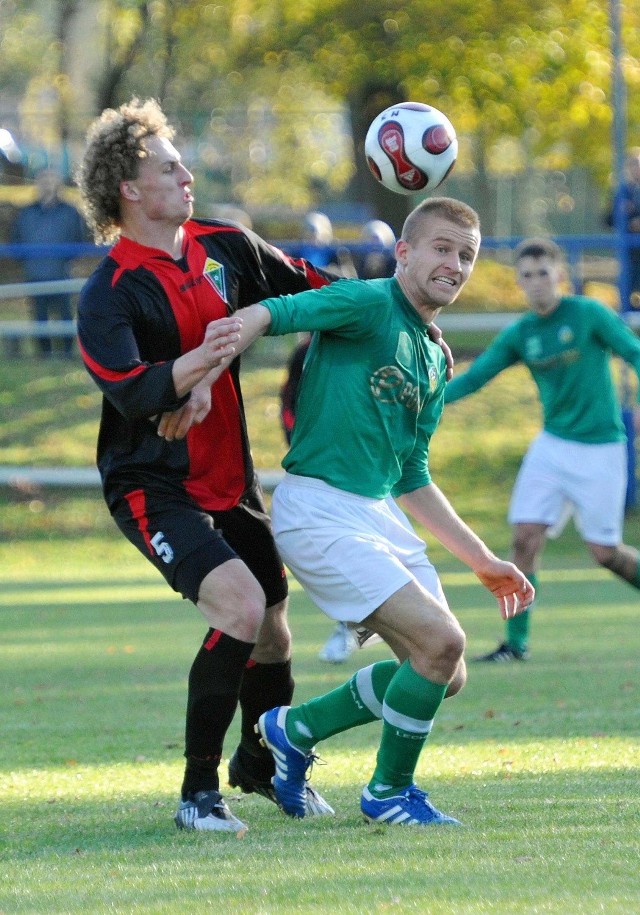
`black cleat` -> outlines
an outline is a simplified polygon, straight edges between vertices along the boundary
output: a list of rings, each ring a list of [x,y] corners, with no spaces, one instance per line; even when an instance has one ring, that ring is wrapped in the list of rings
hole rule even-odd
[[[529,654],[528,650],[522,651],[515,650],[506,643],[502,643],[498,648],[488,654],[477,656],[471,660],[475,662],[501,663],[515,661],[525,661],[529,659]]]
[[[247,763],[240,758],[243,756],[251,758],[248,753],[242,754],[238,747],[229,762],[228,773],[228,782],[231,787],[236,788],[247,794],[256,793],[275,803],[277,803],[271,779],[276,770],[271,757],[261,766],[262,761],[255,759],[256,767],[261,767],[261,772],[250,772]]]

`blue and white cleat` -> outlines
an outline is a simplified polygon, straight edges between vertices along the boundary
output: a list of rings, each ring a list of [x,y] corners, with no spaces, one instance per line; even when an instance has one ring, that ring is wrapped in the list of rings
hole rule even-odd
[[[422,826],[427,825],[462,825],[459,821],[440,812],[429,802],[427,793],[421,790],[414,784],[391,797],[377,800],[365,786],[361,798],[361,809],[366,821],[400,825]]]
[[[252,773],[247,766],[247,756],[243,756],[239,747],[229,762],[229,783],[231,787],[239,787],[243,793],[257,793],[280,806],[274,789],[272,780],[273,776],[267,777],[264,771]],[[334,815],[335,811],[312,785],[307,781],[306,786],[306,816],[321,816]],[[268,760],[273,764],[271,756]]]
[[[257,727],[264,744],[271,752],[275,760],[276,773],[272,780],[277,802],[283,811],[290,816],[303,819],[307,812],[307,773],[316,758],[313,751],[305,752],[293,746],[286,735],[285,722],[288,706],[281,706],[270,710],[260,716]]]

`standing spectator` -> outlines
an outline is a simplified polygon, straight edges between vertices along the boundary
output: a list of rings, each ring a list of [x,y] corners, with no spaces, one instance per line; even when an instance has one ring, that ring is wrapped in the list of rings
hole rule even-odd
[[[391,277],[394,273],[396,264],[395,253],[396,238],[392,228],[385,222],[375,218],[365,224],[361,232],[361,241],[372,246],[363,255],[361,264],[358,268],[358,275],[364,279],[383,277]]]
[[[575,514],[576,526],[594,561],[640,590],[640,552],[622,541],[627,472],[626,434],[611,370],[611,353],[627,361],[640,381],[640,342],[624,321],[594,298],[561,294],[566,271],[563,251],[550,239],[535,238],[522,241],[513,255],[519,284],[526,296],[529,313],[503,330],[469,368],[446,386],[445,401],[451,403],[476,392],[504,370],[519,363],[526,365],[538,389],[544,419],[543,428],[529,447],[518,474],[511,498],[508,517],[512,527],[512,560],[537,587],[537,573],[547,536],[558,536],[571,514]],[[495,663],[527,660],[531,614],[530,609],[506,621],[504,639],[496,649],[474,660]]]
[[[86,230],[81,215],[75,207],[61,199],[60,192],[62,181],[60,174],[53,169],[48,168],[39,172],[36,179],[38,198],[35,202],[20,209],[17,214],[11,232],[11,241],[20,244],[45,244],[78,243],[86,240]],[[73,258],[69,255],[51,254],[25,257],[23,271],[26,282],[37,282],[68,279],[70,275],[70,263]],[[31,304],[33,319],[39,325],[45,324],[56,315],[60,320],[69,321],[73,319],[71,297],[68,293],[50,293],[32,296]],[[53,353],[52,338],[39,335],[36,339],[37,351],[42,358],[50,358]],[[62,353],[67,358],[71,358],[74,338],[72,333],[62,338]]]
[[[318,211],[310,211],[304,216],[303,227],[303,240],[299,247],[299,255],[303,258],[309,260],[316,265],[322,267],[327,267],[332,263],[334,256],[332,246],[334,242],[333,224],[327,215]]]
[[[640,242],[640,147],[634,147],[628,151],[625,163],[625,177],[616,194],[612,213],[607,217],[607,225],[618,228],[618,218],[621,226],[628,233],[638,236]],[[630,303],[633,308],[640,308],[640,246],[628,248],[629,288]]]

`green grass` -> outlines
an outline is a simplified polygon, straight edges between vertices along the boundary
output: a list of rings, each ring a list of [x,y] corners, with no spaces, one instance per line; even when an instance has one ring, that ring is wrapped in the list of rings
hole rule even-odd
[[[528,913],[626,913],[638,911],[640,709],[638,594],[591,564],[573,531],[548,546],[533,630],[533,658],[528,664],[470,668],[469,684],[459,696],[444,704],[419,765],[419,779],[440,807],[464,821],[464,829],[388,829],[365,826],[358,812],[358,794],[371,769],[378,737],[375,725],[338,736],[319,748],[326,764],[314,769],[314,782],[337,810],[336,818],[292,822],[261,798],[228,794],[234,810],[251,827],[245,838],[178,834],[172,823],[181,778],[186,676],[204,627],[191,605],[172,595],[158,574],[117,534],[97,492],[65,492],[25,487],[0,494],[0,913],[30,913],[219,911],[231,913],[323,912]],[[434,477],[462,513],[496,550],[507,550],[506,503],[521,454],[539,422],[535,395],[524,373],[510,372],[484,392],[449,409],[433,446]],[[98,399],[77,363],[0,362],[0,463],[85,465],[93,460]],[[316,659],[331,626],[294,585],[291,610],[297,700],[331,689],[362,664],[386,656],[382,645],[364,651],[337,668]],[[493,601],[470,574],[435,545],[430,545],[451,604],[468,634],[468,655],[494,648],[502,627]],[[256,463],[264,469],[276,467],[283,450],[277,415],[278,364],[248,364],[244,384]],[[627,518],[627,540],[640,543],[638,515]],[[235,722],[224,750],[228,757],[239,734]]]
[[[595,569],[559,569],[543,574],[543,600],[536,617],[533,661],[526,665],[471,669],[470,683],[460,696],[444,705],[420,763],[419,778],[441,807],[464,820],[464,829],[402,830],[365,826],[358,813],[358,794],[370,771],[378,733],[375,725],[337,737],[320,748],[326,765],[316,767],[313,780],[338,811],[335,820],[290,821],[263,799],[229,794],[234,811],[250,825],[245,839],[178,834],[171,823],[182,773],[181,752],[186,673],[204,627],[191,607],[168,592],[159,576],[120,541],[94,537],[89,542],[0,545],[4,584],[0,601],[0,719],[3,737],[0,753],[0,912],[174,912],[179,910],[244,912],[415,911],[432,913],[621,912],[637,911],[639,699],[637,660],[640,645],[635,594]],[[360,664],[385,655],[382,645],[365,651],[338,668],[322,664],[315,656],[330,627],[295,587],[291,613],[299,700],[338,684]],[[467,631],[470,654],[494,644],[500,625],[493,603],[468,573],[453,568],[443,574],[446,591]],[[234,724],[225,752],[232,752],[238,732]]]

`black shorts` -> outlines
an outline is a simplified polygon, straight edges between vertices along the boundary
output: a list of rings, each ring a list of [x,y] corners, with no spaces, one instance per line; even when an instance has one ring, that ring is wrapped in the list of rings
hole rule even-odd
[[[166,489],[139,488],[130,492],[113,507],[112,516],[122,532],[158,569],[173,589],[196,604],[201,583],[208,573],[232,558],[240,558],[259,582],[265,594],[267,608],[284,600],[288,594],[286,574],[273,537],[271,525],[259,490],[252,491],[235,507],[226,511],[207,511],[197,505],[187,493],[167,493]]]

